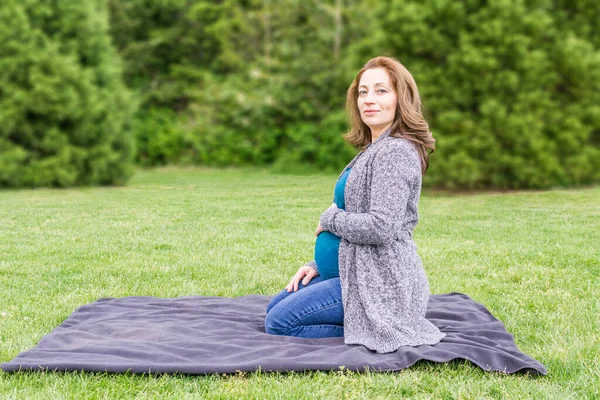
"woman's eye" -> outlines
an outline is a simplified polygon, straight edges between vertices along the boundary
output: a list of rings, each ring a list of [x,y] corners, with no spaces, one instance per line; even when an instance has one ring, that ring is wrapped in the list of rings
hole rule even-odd
[[[380,89],[376,92],[381,93],[386,93],[388,92],[384,89]]]
[[[358,90],[358,95],[361,96],[362,96],[366,95],[366,91],[362,90],[360,90],[359,92]]]

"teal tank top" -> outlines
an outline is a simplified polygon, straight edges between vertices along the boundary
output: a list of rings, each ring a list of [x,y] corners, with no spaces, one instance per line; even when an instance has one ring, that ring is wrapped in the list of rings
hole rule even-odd
[[[341,238],[330,232],[325,231],[320,233],[316,240],[314,258],[321,276],[324,280],[333,278],[339,276],[339,270],[338,257]],[[345,209],[345,202],[344,191],[347,179],[350,172],[351,168],[347,168],[337,181],[334,190],[334,203],[341,209]]]

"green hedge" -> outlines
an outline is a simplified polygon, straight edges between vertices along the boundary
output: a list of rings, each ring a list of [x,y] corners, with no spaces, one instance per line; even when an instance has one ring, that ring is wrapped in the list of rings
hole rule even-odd
[[[131,175],[134,141],[129,125],[133,107],[132,99],[121,82],[118,58],[111,44],[108,32],[108,15],[104,0],[62,0],[58,3],[39,0],[3,0],[0,15],[0,186],[9,187],[64,186],[122,183]]]
[[[171,0],[167,2],[140,0],[113,0],[112,33],[126,62],[127,83],[142,96],[143,109],[137,129],[140,146],[139,161],[145,165],[168,163],[189,163],[213,165],[275,165],[277,170],[340,169],[354,152],[340,139],[347,126],[343,112],[344,93],[355,72],[372,56],[383,54],[395,56],[411,70],[421,90],[426,115],[438,144],[424,184],[448,188],[538,188],[600,183],[600,34],[596,27],[600,13],[600,3],[594,0],[568,1],[493,0],[489,1],[409,0],[323,2],[318,0],[246,1]]]
[[[540,188],[600,183],[600,33],[596,27],[600,13],[600,2],[593,0],[564,1],[552,0],[424,0],[349,0],[345,1],[299,0],[264,1],[260,0],[98,0],[47,2],[40,0],[6,0],[0,8],[0,186],[66,185],[123,182],[131,172],[133,138],[137,143],[137,163],[146,166],[166,164],[239,165],[272,165],[278,170],[339,170],[355,152],[340,138],[347,125],[344,113],[345,91],[357,70],[371,57],[382,54],[394,55],[411,70],[421,91],[425,113],[437,143],[424,184],[448,188]],[[123,78],[141,106],[130,126],[134,102],[120,83],[121,69],[108,35],[123,60]]]

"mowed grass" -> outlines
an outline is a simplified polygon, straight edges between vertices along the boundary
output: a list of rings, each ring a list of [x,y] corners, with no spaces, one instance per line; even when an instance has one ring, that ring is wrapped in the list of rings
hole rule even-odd
[[[600,398],[600,283],[600,188],[502,193],[454,194],[424,192],[420,205],[420,222],[414,235],[434,293],[462,292],[485,304],[515,337],[518,348],[545,364],[550,373],[542,378],[486,372],[465,361],[445,364],[421,363],[405,371],[392,373],[315,372],[301,373],[258,373],[221,376],[146,375],[87,373],[0,373],[0,398],[174,398],[440,398],[553,398]],[[79,306],[103,297],[146,296],[170,297],[194,295],[239,296],[250,294],[276,294],[300,265],[312,258],[315,226],[322,211],[331,204],[335,175],[277,176],[263,170],[164,169],[138,172],[126,187],[0,191],[0,362],[8,361],[22,351],[30,349]]]

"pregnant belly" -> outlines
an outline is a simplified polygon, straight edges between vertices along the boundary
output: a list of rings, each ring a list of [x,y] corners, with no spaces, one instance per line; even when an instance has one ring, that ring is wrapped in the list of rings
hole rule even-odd
[[[341,238],[331,233],[326,231],[319,234],[316,241],[315,248],[315,260],[320,274],[323,279],[328,279],[340,276],[339,275],[338,255]]]

